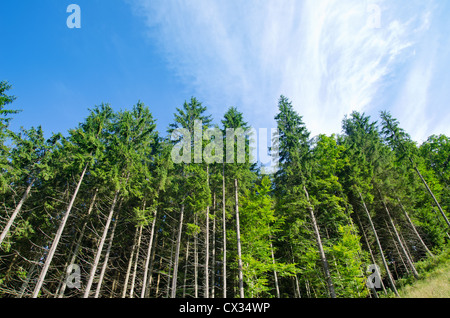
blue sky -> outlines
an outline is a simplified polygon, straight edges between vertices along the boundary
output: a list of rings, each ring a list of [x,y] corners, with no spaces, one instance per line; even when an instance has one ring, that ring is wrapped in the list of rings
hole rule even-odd
[[[353,110],[365,112],[376,119],[380,110],[390,110],[409,134],[417,141],[424,141],[431,134],[450,134],[450,36],[450,1],[431,0],[187,0],[183,1],[169,0],[1,0],[0,5],[0,28],[3,32],[0,44],[0,80],[8,80],[14,87],[12,93],[18,97],[13,107],[24,110],[12,122],[12,129],[42,125],[46,132],[64,132],[74,127],[88,115],[88,108],[103,102],[110,103],[116,110],[129,108],[140,100],[149,106],[158,124],[158,129],[164,133],[176,109],[193,95],[202,101],[218,123],[229,106],[237,106],[255,128],[273,128],[279,95],[283,94],[291,100],[313,134],[341,133],[341,120]],[[81,29],[68,29],[66,8],[73,2],[81,7]]]

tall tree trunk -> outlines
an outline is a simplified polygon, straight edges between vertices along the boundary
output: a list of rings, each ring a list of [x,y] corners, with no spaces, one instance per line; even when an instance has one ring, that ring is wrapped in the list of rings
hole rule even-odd
[[[16,207],[13,213],[9,219],[5,227],[0,235],[0,247],[8,233],[16,218],[20,212],[23,205],[26,200],[27,199],[30,192],[35,181],[35,179],[33,179],[28,186],[19,203]]]
[[[429,187],[427,183],[421,174],[419,170],[411,158],[409,158],[409,159],[413,166],[416,172],[419,176],[421,180],[425,186],[427,190],[437,206],[448,227],[450,227],[450,222],[444,212],[438,201],[432,191]]]
[[[139,227],[139,231],[138,240],[136,248],[136,257],[135,259],[133,272],[131,284],[130,293],[130,298],[134,298],[134,291],[136,278],[138,262],[139,261],[140,247],[142,239],[142,233],[143,227],[141,224]]]
[[[149,265],[152,253],[153,240],[155,231],[155,228],[157,216],[157,209],[155,209],[153,217],[153,219],[150,236],[150,241],[148,247],[146,261],[144,267],[143,281],[143,285],[141,293],[141,298],[144,298],[145,296],[147,285],[148,279],[147,279],[149,267]]]
[[[172,289],[171,298],[176,298],[177,282],[178,266],[179,260],[180,248],[181,244],[182,232],[184,213],[184,208],[185,210],[184,203],[181,208],[180,219],[179,223],[178,236],[176,246],[175,260],[174,265],[174,269],[172,281]]]
[[[274,272],[274,279],[275,283],[276,291],[277,298],[280,298],[280,293],[278,279],[277,275],[277,271],[275,269]],[[273,265],[275,265],[275,259],[274,254],[272,241],[270,241],[271,254]]]
[[[314,213],[312,206],[311,206],[308,192],[305,186],[304,187],[304,191],[306,195],[307,199],[309,203],[308,208],[312,220],[314,231],[315,233],[321,259],[321,261],[325,276],[328,288],[331,298],[336,298],[336,296],[333,283],[332,281],[328,263],[323,247],[321,238],[317,222]]]
[[[140,225],[139,228],[139,233],[137,245],[136,256],[132,278],[131,286],[130,291],[130,298],[134,298],[134,291],[136,278],[137,272],[137,268],[139,259],[141,240],[142,242],[142,237],[143,225]],[[144,199],[143,206],[143,211],[145,211],[146,206],[146,202]]]
[[[415,226],[409,216],[409,215],[403,206],[399,198],[397,198],[398,201],[400,206],[408,221],[415,234],[426,251],[433,259],[435,258],[434,254],[430,251],[422,239]]]
[[[108,298],[115,298],[115,291],[117,287],[119,281],[120,275],[121,274],[120,271],[116,271],[116,273],[115,273],[111,289],[110,297]]]
[[[388,217],[390,223],[398,242],[401,249],[403,253],[406,257],[408,264],[412,271],[415,278],[418,279],[419,275],[415,267],[406,250],[403,244],[395,225],[391,215],[382,195],[381,194],[380,190],[378,190],[379,193],[381,197],[382,202]]]
[[[384,253],[375,228],[371,217],[364,200],[361,193],[360,193],[358,189],[358,193],[363,204],[363,206],[367,216],[373,232],[382,258],[383,264],[386,270],[391,287],[397,297],[400,297],[397,290],[392,276],[385,258]]]
[[[298,298],[302,298],[301,295],[299,281],[297,275],[297,274],[294,275],[295,279],[295,285],[296,293]],[[290,243],[289,246],[291,252],[292,260],[292,264],[295,264],[295,259],[293,251],[292,246]],[[294,293],[295,295],[295,292]]]
[[[227,256],[226,235],[226,200],[225,179],[225,163],[223,163],[222,188],[222,204],[223,212],[222,216],[223,236],[223,271],[222,276],[223,294],[223,298],[227,298],[227,268],[226,270],[227,262]]]
[[[243,281],[243,268],[242,259],[241,246],[240,227],[239,212],[238,191],[238,181],[239,180],[235,179],[235,195],[236,217],[236,229],[237,241],[238,263],[238,270],[239,288],[239,292],[240,298],[245,298],[244,294]]]
[[[198,247],[198,235],[196,232],[194,235],[194,297],[197,298],[198,298],[198,266],[199,262]],[[197,219],[197,215],[194,215],[194,224],[196,225],[198,224]]]
[[[149,298],[153,281],[154,264],[156,255],[156,248],[158,236],[158,232],[156,231],[154,231],[154,236],[152,249],[151,253],[152,255],[151,257],[149,271],[147,281],[146,289],[144,298]]]
[[[205,248],[206,255],[205,256],[205,267],[204,272],[205,278],[204,276],[205,281],[204,292],[204,298],[209,298],[209,260],[210,254],[209,250],[210,246],[209,241],[209,221],[210,223],[209,216],[209,207],[208,205],[206,212],[206,221]]]
[[[88,168],[89,164],[87,163],[84,168],[80,177],[74,193],[62,220],[59,227],[48,254],[46,260],[39,277],[32,296],[33,298],[37,298],[41,289],[46,276],[48,270],[52,261],[60,240],[72,208],[80,188],[85,175]]]
[[[215,237],[216,233],[216,193],[214,193],[213,196],[213,219],[212,240],[212,268],[211,273],[212,271],[211,284],[211,298],[215,298],[215,276],[216,250],[215,252],[216,246],[216,241]]]
[[[159,288],[161,277],[161,271],[158,271],[157,281],[156,286],[155,297],[158,298],[159,292]],[[161,268],[162,262],[162,258],[160,258],[160,262],[159,265]]]
[[[366,234],[362,223],[358,214],[355,213],[356,217],[360,227],[367,246],[370,254],[371,256],[372,261],[374,265],[377,265],[374,255]],[[382,280],[381,281],[382,288],[385,294],[387,295],[387,293],[386,289]],[[375,287],[373,291],[375,297],[378,298],[378,297]]]
[[[385,220],[384,219],[386,227],[387,228],[393,243],[403,265],[408,275],[410,274],[410,270],[408,264],[406,264],[402,255],[403,254],[398,247],[398,245],[396,239],[392,233],[392,232],[390,229],[388,222]]]
[[[210,220],[209,215],[209,211],[210,207],[208,206],[207,205],[206,212],[206,223],[205,244],[205,267],[204,271],[205,271],[204,277],[205,281],[204,292],[204,298],[209,298],[209,224]],[[207,183],[209,186],[209,167],[207,164]]]
[[[94,298],[98,298],[100,293],[101,287],[103,283],[104,276],[106,271],[109,259],[110,254],[112,247],[116,228],[117,226],[118,220],[115,220],[113,228],[110,237],[109,243],[105,257],[104,261],[99,278]]]
[[[129,280],[131,273],[132,264],[133,264],[134,255],[136,251],[137,240],[138,232],[138,228],[135,229],[135,234],[134,236],[132,249],[130,257],[129,257],[127,270],[125,276],[125,280],[123,285],[122,294],[122,298],[126,298],[126,295],[128,290]]]
[[[294,276],[295,286],[295,293],[297,298],[302,298],[301,295],[299,281],[296,273]]]
[[[90,205],[86,216],[86,220],[84,222],[79,236],[76,242],[76,244],[71,258],[69,262],[69,266],[70,265],[74,264],[80,250],[81,246],[82,239],[84,238],[84,234],[88,223],[88,219],[92,212],[95,204],[98,193],[98,187],[95,191],[95,192]],[[62,298],[64,297],[64,293],[67,286],[67,281],[68,280],[64,279],[59,294],[58,298]]]
[[[119,196],[120,190],[116,190],[112,205],[110,210],[106,224],[103,233],[99,246],[97,250],[97,253],[92,266],[87,284],[83,297],[88,299],[95,275],[101,256],[108,232],[110,225],[111,221],[112,221],[116,204]]]
[[[162,271],[158,270],[157,280],[155,293],[155,297],[158,298],[159,292],[159,288],[161,277],[161,272]],[[161,269],[162,265],[162,261],[163,259],[164,258],[160,257],[159,265],[159,269]],[[165,241],[163,241],[162,246],[162,250],[164,250],[165,245]]]
[[[186,248],[185,270],[184,280],[183,287],[183,293],[182,298],[185,298],[186,296],[186,287],[187,277],[188,267],[189,253],[189,249],[190,243],[188,240]]]
[[[404,246],[405,246],[405,249],[408,254],[410,258],[413,262],[414,264],[414,259],[413,255],[412,255],[409,247],[408,246],[407,242],[404,237],[402,232],[399,232],[400,237]]]
[[[60,292],[62,288],[63,285],[66,284],[67,279],[66,277],[66,273],[63,272],[60,276],[60,278],[58,286],[54,295],[55,298],[59,298]],[[68,268],[69,262],[69,260],[67,260],[63,267],[64,269]],[[74,244],[72,244],[69,250],[71,251],[73,247]]]
[[[169,271],[167,275],[167,287],[166,298],[167,298],[171,297],[170,293],[171,281],[171,277],[173,280],[172,272],[173,268],[173,264],[175,263],[173,259],[174,250],[174,246],[176,246],[175,237],[176,233],[177,232],[173,231],[173,236],[171,242],[171,248],[169,266]],[[175,297],[172,298],[175,298],[176,296],[176,290],[175,292]],[[173,285],[173,281],[172,279],[172,283]]]
[[[307,298],[311,298],[312,294],[311,296],[311,292],[309,284],[309,280],[307,278],[305,281],[306,292],[307,294]]]

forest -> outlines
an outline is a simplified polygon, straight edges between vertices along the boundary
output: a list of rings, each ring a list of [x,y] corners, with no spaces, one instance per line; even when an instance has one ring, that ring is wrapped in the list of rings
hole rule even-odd
[[[444,135],[434,135],[419,146],[389,112],[383,111],[374,119],[364,113],[354,112],[342,118],[342,134],[312,136],[301,117],[287,97],[281,96],[276,107],[278,165],[274,174],[264,174],[246,153],[243,162],[238,160],[239,151],[226,160],[191,162],[174,162],[170,156],[177,144],[169,135],[181,128],[194,135],[195,122],[201,122],[203,132],[213,127],[226,135],[227,129],[250,128],[243,114],[235,107],[228,108],[223,117],[216,122],[202,103],[194,97],[178,107],[166,132],[158,132],[151,108],[140,102],[126,110],[114,111],[110,104],[93,105],[86,119],[66,133],[54,133],[47,139],[42,127],[21,128],[18,132],[11,131],[9,125],[17,113],[9,82],[1,81],[0,87],[0,298],[377,298],[398,295],[398,282],[403,279],[419,279],[416,262],[434,258],[448,248],[450,224],[448,217],[450,205],[450,139]],[[222,147],[236,147],[234,138],[224,138]],[[207,145],[214,137],[207,134],[205,138],[191,140]],[[225,156],[226,151],[217,151],[218,155]]]

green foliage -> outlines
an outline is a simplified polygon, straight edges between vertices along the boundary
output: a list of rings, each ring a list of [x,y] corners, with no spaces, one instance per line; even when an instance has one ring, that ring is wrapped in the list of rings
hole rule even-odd
[[[271,189],[271,182],[268,177],[264,177],[259,185],[258,183],[253,190],[247,190],[241,198],[241,224],[242,228],[241,233],[243,270],[244,280],[251,297],[268,297],[272,288],[269,284],[275,272],[281,277],[291,276],[298,272],[293,264],[286,264],[272,258],[273,247],[272,240],[279,233],[281,222],[275,217],[274,210],[274,202],[270,195]]]
[[[280,96],[276,118],[280,155],[279,168],[274,175],[262,176],[257,166],[251,163],[249,148],[252,135],[227,137],[227,129],[245,134],[250,127],[237,107],[228,107],[219,125],[214,125],[206,107],[194,97],[175,112],[168,134],[181,128],[191,133],[191,157],[197,159],[189,163],[174,163],[171,159],[174,142],[159,135],[150,108],[141,102],[126,110],[114,111],[110,105],[102,104],[91,109],[87,118],[65,136],[56,133],[46,140],[41,126],[10,132],[8,124],[16,111],[6,109],[16,98],[6,94],[12,87],[6,82],[0,82],[0,225],[2,230],[27,188],[31,189],[14,224],[2,244],[0,254],[0,296],[19,295],[23,285],[26,298],[33,283],[36,269],[44,261],[82,172],[86,171],[48,275],[40,295],[51,298],[61,287],[69,259],[75,255],[75,263],[91,264],[105,226],[105,219],[117,194],[113,223],[118,226],[109,248],[110,258],[104,271],[105,279],[100,290],[111,292],[111,296],[122,295],[124,276],[134,277],[135,290],[143,287],[143,279],[139,276],[147,259],[152,270],[150,296],[166,297],[170,295],[175,259],[179,262],[177,295],[202,296],[206,272],[217,295],[222,294],[224,238],[225,233],[228,295],[236,291],[238,267],[236,209],[236,189],[240,220],[240,237],[245,295],[249,297],[276,297],[275,284],[279,286],[281,297],[330,297],[324,270],[324,259],[319,248],[319,236],[337,298],[368,297],[366,267],[381,260],[374,233],[368,222],[367,208],[388,261],[388,267],[399,284],[411,283],[413,279],[402,262],[398,243],[386,227],[387,217],[383,202],[388,206],[394,222],[421,275],[448,261],[448,254],[439,254],[448,244],[448,228],[417,173],[419,171],[446,212],[450,206],[449,184],[450,180],[450,144],[447,135],[431,136],[419,148],[388,112],[381,112],[379,124],[363,113],[354,112],[342,120],[343,135],[320,135],[312,139],[303,119],[286,97]],[[203,149],[212,141],[194,136],[197,127],[203,134],[213,126],[222,133],[224,164],[206,161],[195,152],[196,145]],[[436,255],[435,259],[428,258],[422,244],[405,216],[406,211],[423,241]],[[237,162],[241,154],[236,142],[241,136],[245,142],[245,162]],[[138,233],[142,233],[139,249],[132,250]],[[233,158],[228,158],[226,150],[233,141]],[[64,296],[77,297],[79,292],[71,289]],[[154,224],[153,246],[148,245]],[[178,224],[183,209],[183,224]],[[221,219],[225,207],[225,225]],[[383,280],[388,273],[382,267]],[[362,204],[360,192],[366,204]]]
[[[354,233],[354,229],[349,225],[344,226],[340,225],[338,230],[341,237],[331,248],[330,255],[335,261],[334,263],[336,272],[334,279],[336,283],[336,292],[338,297],[351,298],[359,298],[368,296],[368,290],[365,286],[367,279],[363,271],[363,257],[367,259],[367,255],[362,257],[361,255],[363,253],[360,243],[360,237]]]
[[[8,159],[10,149],[6,142],[9,136],[13,133],[8,129],[11,119],[10,115],[16,114],[20,111],[14,110],[5,109],[5,106],[11,104],[16,98],[15,96],[11,96],[6,94],[12,87],[9,83],[5,81],[1,81],[0,84],[0,193],[5,191],[8,183],[7,174],[11,172],[11,168]]]

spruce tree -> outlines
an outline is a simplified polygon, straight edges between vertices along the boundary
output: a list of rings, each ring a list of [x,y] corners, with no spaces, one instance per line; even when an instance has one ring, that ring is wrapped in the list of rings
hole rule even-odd
[[[293,228],[288,230],[294,235],[300,235],[300,229],[294,227],[303,226],[308,222],[313,228],[306,231],[315,236],[316,240],[318,255],[327,285],[327,290],[330,297],[335,298],[336,294],[323,244],[321,235],[317,221],[314,203],[310,198],[308,190],[311,184],[311,147],[309,138],[310,134],[307,130],[301,116],[296,113],[292,105],[286,97],[281,96],[278,106],[279,112],[275,118],[279,134],[278,138],[279,142],[279,164],[280,168],[275,175],[275,192],[278,198],[277,209],[281,215],[279,216],[286,219],[286,224]],[[294,259],[306,259],[305,249],[299,245],[292,247],[294,251]]]
[[[450,227],[450,222],[439,202],[434,193],[420,171],[416,163],[415,157],[416,155],[417,149],[410,137],[400,126],[399,122],[388,112],[381,112],[382,124],[382,132],[387,142],[397,154],[399,159],[407,158],[411,166],[420,178],[429,194],[439,210],[448,227]]]

